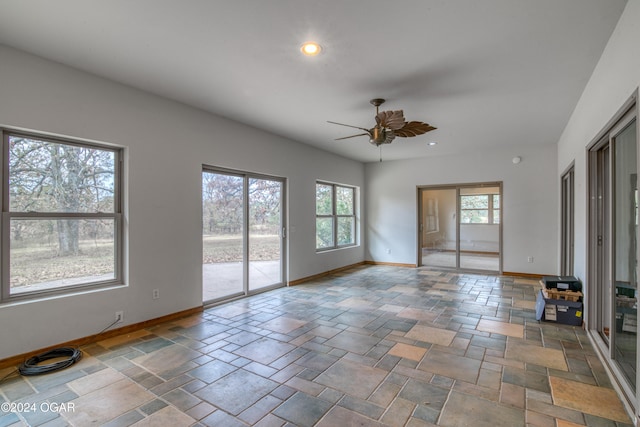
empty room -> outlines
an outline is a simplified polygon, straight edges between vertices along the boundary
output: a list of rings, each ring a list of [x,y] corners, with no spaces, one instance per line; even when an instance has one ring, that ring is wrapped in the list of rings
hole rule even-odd
[[[637,305],[638,267],[638,88],[640,84],[640,0],[400,0],[396,1],[220,0],[1,0],[0,5],[0,108],[2,212],[0,242],[0,426],[172,425],[179,426],[637,426],[639,422]]]

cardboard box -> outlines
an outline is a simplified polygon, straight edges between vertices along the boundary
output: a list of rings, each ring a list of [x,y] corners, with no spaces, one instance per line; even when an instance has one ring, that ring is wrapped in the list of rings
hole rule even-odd
[[[571,301],[545,298],[541,289],[538,293],[536,300],[536,320],[542,320],[576,326],[581,326],[583,321],[583,303],[579,301]]]
[[[569,290],[563,291],[556,289],[543,289],[543,294],[544,298],[549,299],[563,300],[576,302],[582,300],[582,293],[578,291],[571,291]]]
[[[574,291],[582,291],[582,283],[578,279],[573,276],[545,276],[542,278],[542,282],[545,288],[550,289],[567,290]]]

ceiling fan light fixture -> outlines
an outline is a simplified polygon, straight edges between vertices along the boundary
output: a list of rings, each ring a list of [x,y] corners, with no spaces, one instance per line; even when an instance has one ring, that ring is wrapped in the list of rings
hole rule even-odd
[[[302,53],[306,56],[316,56],[321,53],[322,49],[322,48],[319,44],[315,42],[309,41],[310,42],[305,42],[301,47],[300,49]]]

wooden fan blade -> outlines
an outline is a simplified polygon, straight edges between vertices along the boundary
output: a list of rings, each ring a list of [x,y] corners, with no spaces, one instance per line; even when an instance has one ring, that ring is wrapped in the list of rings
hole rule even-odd
[[[417,121],[413,121],[405,123],[403,127],[394,131],[396,137],[412,137],[420,135],[428,132],[437,128],[425,123]]]
[[[338,138],[334,139],[335,141],[342,140],[355,137],[364,136],[370,136],[370,134],[368,133],[360,133],[362,134],[353,135],[345,137]]]
[[[401,129],[405,125],[405,121],[403,113],[403,110],[398,110],[394,111],[383,111],[378,113],[375,118],[377,123],[382,127],[394,130]]]
[[[370,130],[365,128],[351,125],[336,122],[330,121],[326,121],[329,123],[344,126],[358,129],[363,130],[368,132]]]

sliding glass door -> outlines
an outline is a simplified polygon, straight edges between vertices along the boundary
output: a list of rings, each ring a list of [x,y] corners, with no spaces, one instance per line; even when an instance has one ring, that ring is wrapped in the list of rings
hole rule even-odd
[[[456,202],[457,188],[422,188],[419,194],[421,210],[420,239],[419,257],[422,264],[426,266],[456,268],[458,264],[458,246],[457,206]]]
[[[637,313],[638,283],[637,270],[638,198],[637,175],[638,171],[637,128],[635,113],[632,109],[596,143],[589,150],[589,255],[590,267],[588,280],[590,300],[590,308],[594,312],[589,321],[589,329],[597,339],[598,345],[623,387],[626,395],[635,396],[636,392],[637,374],[636,370],[638,341],[637,330]]]
[[[248,270],[249,290],[255,290],[281,283],[283,275],[282,266],[283,238],[282,232],[283,228],[282,220],[283,182],[276,180],[270,179],[248,178],[248,205],[249,210],[248,225],[248,260],[249,266]]]
[[[247,295],[255,291],[262,290],[284,285],[284,183],[283,179],[205,168],[202,174],[203,283],[203,301],[207,303]]]
[[[478,184],[441,186],[435,187],[423,187],[418,189],[420,227],[418,265],[498,272],[501,271],[501,183],[480,183]]]
[[[500,186],[471,186],[459,188],[459,204],[460,268],[464,269],[498,271],[500,270],[499,262],[500,244]]]

